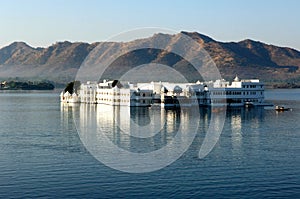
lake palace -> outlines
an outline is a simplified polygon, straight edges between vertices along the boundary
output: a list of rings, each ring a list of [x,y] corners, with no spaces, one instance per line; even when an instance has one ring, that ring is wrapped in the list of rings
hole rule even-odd
[[[62,102],[67,103],[80,103],[105,104],[119,106],[138,106],[147,107],[151,106],[170,107],[178,107],[199,105],[200,106],[264,106],[271,105],[264,101],[264,84],[257,79],[241,80],[236,76],[232,82],[225,81],[224,79],[209,82],[183,83],[160,82],[140,83],[132,83],[128,82],[124,83],[117,80],[109,81],[105,80],[102,82],[91,82],[81,83],[78,89],[73,91],[73,93],[63,91],[60,96]]]

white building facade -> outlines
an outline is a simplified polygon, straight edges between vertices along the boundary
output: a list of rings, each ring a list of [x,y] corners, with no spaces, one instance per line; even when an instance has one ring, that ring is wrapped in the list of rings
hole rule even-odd
[[[264,102],[264,84],[257,79],[244,80],[240,80],[237,76],[232,83],[224,80],[218,80],[214,82],[179,83],[161,82],[139,83],[135,84],[129,83],[122,83],[117,80],[111,81],[104,81],[100,83],[94,82],[88,82],[80,85],[79,91],[75,92],[71,95],[67,92],[61,92],[61,102],[73,103],[78,102],[82,103],[103,104],[118,106],[142,106],[146,107],[156,105],[163,107],[192,106],[196,105],[205,106],[217,105],[222,106],[263,106],[270,105]]]

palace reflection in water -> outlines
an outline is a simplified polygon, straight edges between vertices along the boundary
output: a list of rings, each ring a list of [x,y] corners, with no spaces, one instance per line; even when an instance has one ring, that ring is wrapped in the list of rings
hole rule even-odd
[[[104,134],[111,142],[120,147],[133,152],[147,152],[159,149],[172,141],[174,137],[180,133],[180,139],[183,144],[186,144],[189,140],[191,136],[195,135],[197,131],[197,127],[199,123],[194,121],[199,121],[199,112],[190,109],[176,110],[167,110],[159,108],[131,107],[115,106],[96,104],[98,105],[86,104],[78,104],[77,106],[73,106],[74,113],[74,117],[77,127],[81,134],[85,132],[91,136],[95,133],[96,139],[102,139],[98,137]],[[196,131],[194,133],[190,131]]]
[[[97,104],[64,104],[62,107],[62,121],[66,122],[66,117],[70,118],[70,112],[75,122],[81,138],[96,142],[98,140],[102,140],[101,136],[105,135],[112,143],[124,149],[132,152],[145,153],[157,150],[171,142],[180,130],[181,136],[180,138],[183,144],[187,144],[186,135],[190,139],[194,135],[191,131],[195,131],[204,136],[211,122],[217,123],[221,121],[219,114],[219,108],[214,109],[201,107],[197,110],[193,109],[169,109],[137,107],[130,107],[116,106]],[[265,112],[264,107],[258,108],[227,108],[224,130],[231,132],[232,149],[237,151],[241,147],[243,140],[243,131],[248,128],[258,129],[261,122],[264,118]],[[212,114],[214,114],[214,120],[211,121]],[[199,142],[203,142],[202,138]]]
[[[254,108],[232,108],[228,110],[227,111],[226,122],[224,131],[228,131],[231,132],[231,136],[232,152],[234,155],[241,156],[243,146],[241,145],[245,144],[249,144],[247,143],[243,143],[243,138],[247,132],[247,136],[252,137],[251,141],[251,145],[255,145],[259,142],[258,137],[259,139],[259,135],[253,136],[253,134],[259,134],[261,126],[263,122],[265,116],[265,112],[266,110],[262,107],[256,107]]]

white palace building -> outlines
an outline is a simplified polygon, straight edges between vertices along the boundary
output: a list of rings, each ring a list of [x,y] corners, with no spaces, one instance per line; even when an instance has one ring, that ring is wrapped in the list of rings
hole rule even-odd
[[[237,76],[231,83],[224,80],[219,80],[208,82],[184,83],[157,82],[143,83],[122,83],[118,80],[110,81],[105,80],[101,83],[93,82],[82,83],[79,89],[71,94],[68,92],[62,92],[60,96],[63,103],[81,103],[104,104],[120,106],[157,106],[166,107],[189,106],[197,105],[204,106],[262,106],[271,105],[264,102],[264,85],[258,79],[240,80]]]

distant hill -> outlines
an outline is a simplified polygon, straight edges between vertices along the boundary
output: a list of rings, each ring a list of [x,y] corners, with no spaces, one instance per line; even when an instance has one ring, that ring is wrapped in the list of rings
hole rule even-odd
[[[194,32],[181,32],[198,41],[210,55],[216,64],[224,78],[230,80],[237,74],[242,78],[259,78],[265,81],[277,83],[283,82],[300,84],[300,52],[291,48],[274,46],[257,41],[247,39],[239,42],[219,42],[207,36]],[[0,50],[0,78],[14,77],[31,78],[42,78],[62,83],[66,83],[73,80],[79,67],[86,57],[100,42],[91,44],[79,42],[73,43],[66,41],[64,42],[58,42],[46,48],[33,48],[22,42],[15,42],[1,49]],[[150,62],[166,64],[180,70],[185,70],[187,63],[183,62],[178,56],[153,50],[152,49],[132,53],[116,61],[114,71],[122,72],[122,67],[127,67],[131,65],[137,65]],[[175,39],[178,35],[156,34],[151,37],[130,42],[137,45],[142,42],[152,42],[163,41],[169,46],[174,46],[177,40]],[[104,46],[108,49],[120,45],[126,45],[126,43],[109,42]],[[189,74],[193,75],[192,70]]]

